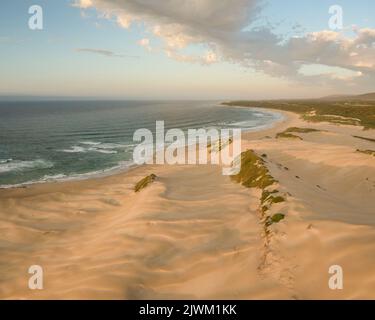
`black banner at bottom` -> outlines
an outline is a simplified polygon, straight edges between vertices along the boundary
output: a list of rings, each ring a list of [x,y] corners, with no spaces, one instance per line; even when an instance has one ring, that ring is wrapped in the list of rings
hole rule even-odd
[[[258,318],[263,315],[265,317],[295,317],[299,319],[314,316],[319,317],[347,315],[352,309],[357,316],[368,308],[372,310],[375,305],[374,301],[243,301],[224,300],[192,301],[103,301],[65,301],[0,301],[0,309],[3,313],[7,308],[11,315],[15,315],[21,312],[25,316],[51,319],[56,316],[69,318],[81,313],[86,319],[91,316],[106,319],[113,314],[119,319],[145,320],[174,319],[245,319]]]

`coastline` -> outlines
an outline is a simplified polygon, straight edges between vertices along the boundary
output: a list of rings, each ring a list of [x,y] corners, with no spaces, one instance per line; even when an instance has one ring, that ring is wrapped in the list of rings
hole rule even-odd
[[[36,185],[45,184],[49,185],[50,184],[71,182],[78,181],[82,181],[102,178],[112,176],[112,175],[123,174],[137,168],[142,167],[129,161],[121,161],[124,162],[130,162],[130,164],[123,165],[119,163],[115,166],[110,168],[106,168],[98,171],[76,174],[69,176],[64,176],[60,178],[50,178],[45,180],[39,179],[41,180],[30,181],[17,184],[9,185],[0,185],[0,194],[1,190],[12,189],[25,188],[29,188]],[[280,114],[281,118],[275,120],[269,124],[255,127],[250,129],[242,129],[243,134],[250,132],[262,131],[273,127],[284,120],[283,118],[283,111],[275,110],[266,110],[259,108],[254,107],[253,109],[262,112],[276,115]],[[230,108],[249,108],[247,107],[238,107],[234,106]]]
[[[37,184],[29,187],[0,190],[1,253],[0,272],[6,276],[0,282],[0,298],[46,299],[258,299],[328,299],[359,298],[370,299],[375,297],[375,275],[374,266],[375,235],[373,215],[375,186],[375,165],[372,157],[355,151],[371,147],[371,142],[353,138],[361,133],[361,128],[323,123],[306,123],[297,114],[276,110],[284,115],[284,119],[271,128],[243,134],[243,150],[252,149],[257,155],[265,155],[265,165],[277,182],[275,186],[286,200],[272,205],[267,214],[284,213],[285,219],[270,227],[270,236],[265,240],[259,209],[260,189],[246,188],[221,175],[220,166],[181,166],[151,165],[134,168],[129,171],[109,176],[77,181]],[[28,275],[26,271],[32,264],[39,264],[45,269],[46,289],[36,292],[27,288]],[[344,290],[332,290],[327,287],[330,265],[341,265],[344,270]],[[292,127],[313,128],[320,131],[298,134],[302,139],[276,139],[276,134]],[[157,180],[139,193],[133,192],[134,184],[149,174],[156,174]]]

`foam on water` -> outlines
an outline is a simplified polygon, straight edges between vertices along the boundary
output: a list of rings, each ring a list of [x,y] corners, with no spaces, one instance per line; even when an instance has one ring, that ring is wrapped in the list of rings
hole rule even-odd
[[[83,147],[79,146],[73,146],[69,149],[67,149],[57,150],[59,151],[67,153],[84,153],[88,151],[88,148]]]
[[[9,159],[6,160],[2,159],[4,160],[0,160],[0,173],[15,171],[20,171],[31,170],[35,168],[50,168],[54,167],[52,162],[41,159],[34,160],[30,161],[26,161]]]
[[[121,161],[116,165],[112,167],[100,170],[93,171],[85,173],[73,173],[69,175],[61,174],[50,175],[46,175],[41,178],[37,180],[31,180],[23,183],[15,184],[6,184],[0,185],[0,189],[5,189],[21,187],[25,187],[30,185],[54,182],[58,182],[75,181],[84,180],[92,178],[96,178],[103,177],[111,175],[115,173],[123,172],[131,168],[136,166],[133,161]]]
[[[79,153],[96,152],[106,154],[114,154],[118,153],[118,150],[130,150],[133,146],[134,148],[135,144],[127,144],[109,143],[105,143],[93,141],[81,141],[78,143],[82,145],[74,145],[72,146],[68,149],[62,149],[57,151],[68,153]]]

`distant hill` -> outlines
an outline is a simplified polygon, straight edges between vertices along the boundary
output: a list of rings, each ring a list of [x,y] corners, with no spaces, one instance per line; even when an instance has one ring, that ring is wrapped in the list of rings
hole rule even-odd
[[[320,100],[338,101],[341,100],[356,100],[371,101],[375,101],[375,92],[371,92],[373,93],[369,93],[357,95],[332,95],[320,98]]]
[[[356,98],[362,100],[375,100],[375,92],[371,92],[373,93],[361,94],[363,95],[357,95]]]

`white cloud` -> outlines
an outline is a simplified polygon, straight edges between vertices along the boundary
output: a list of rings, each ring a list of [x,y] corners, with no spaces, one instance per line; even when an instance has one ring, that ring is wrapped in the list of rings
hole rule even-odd
[[[120,27],[128,29],[130,26],[132,21],[131,17],[123,14],[117,17],[117,22]]]
[[[164,52],[171,58],[179,61],[208,64],[223,60],[237,63],[274,76],[306,81],[344,81],[353,80],[374,81],[375,75],[375,29],[354,27],[354,37],[349,38],[338,32],[324,30],[286,39],[273,33],[268,26],[253,28],[249,28],[250,24],[256,21],[262,2],[257,0],[103,0],[80,0],[75,4],[82,8],[95,7],[101,15],[116,19],[121,27],[128,28],[136,21],[142,21],[145,25],[148,32],[162,40]],[[343,77],[335,76],[329,73],[318,76],[299,73],[300,67],[305,64],[317,64],[345,69],[357,76],[353,77]],[[186,54],[184,50],[189,46],[198,44],[208,49],[201,56]],[[149,43],[138,43],[149,50]]]
[[[118,54],[112,51],[103,49],[91,48],[79,48],[75,49],[76,52],[80,52],[87,53],[96,54],[108,57],[118,57],[122,58],[126,57],[137,58],[136,56],[132,56],[120,54]]]
[[[93,4],[91,0],[76,0],[75,2],[74,0],[73,6],[82,8],[83,9],[89,8],[89,7],[93,6]]]
[[[146,38],[142,38],[144,39],[139,39],[141,40],[137,41],[137,44],[143,47],[149,51],[153,50],[152,49],[151,45],[150,44],[150,39]]]

